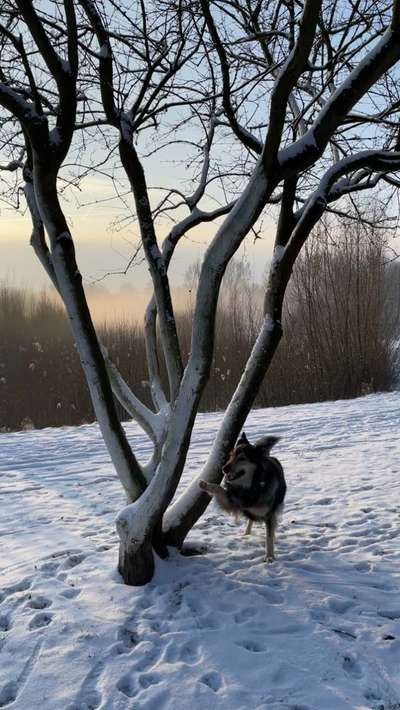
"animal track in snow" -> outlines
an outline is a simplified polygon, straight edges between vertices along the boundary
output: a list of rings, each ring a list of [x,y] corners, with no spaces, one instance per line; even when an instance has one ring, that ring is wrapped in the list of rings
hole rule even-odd
[[[32,671],[39,656],[41,648],[42,641],[39,641],[35,646],[31,654],[18,677],[14,680],[10,681],[4,685],[0,692],[0,708],[6,707],[17,700],[18,696],[20,693]]]
[[[92,690],[81,696],[78,702],[75,702],[67,706],[66,710],[96,710],[102,703],[102,697],[100,693],[96,690]]]
[[[25,578],[12,585],[2,588],[2,592],[4,596],[3,599],[9,596],[23,591],[27,591],[31,586],[31,581],[27,578]]]
[[[350,655],[344,656],[342,666],[345,673],[349,676],[355,679],[360,679],[363,674],[361,668],[356,660]]]
[[[201,655],[196,643],[192,640],[185,642],[181,645],[177,643],[177,639],[173,639],[168,645],[165,651],[163,659],[168,663],[174,664],[181,661],[190,665],[194,665],[199,662]]]
[[[152,668],[156,660],[160,655],[160,651],[151,641],[142,641],[134,648],[132,656],[134,660],[134,666],[135,672],[145,672]]]
[[[163,678],[162,674],[154,672],[145,672],[138,675],[138,682],[141,688],[145,689],[153,685],[163,682]]]
[[[53,618],[53,614],[46,612],[40,612],[35,614],[31,620],[28,626],[30,630],[41,628],[48,626],[51,622]]]
[[[257,611],[249,607],[242,610],[238,612],[234,615],[234,620],[237,624],[241,624],[246,622],[250,619],[254,617],[256,615]]]
[[[94,710],[102,704],[103,700],[101,693],[97,690],[96,686],[99,678],[104,669],[105,665],[103,661],[99,661],[89,671],[83,681],[77,694],[75,701],[69,705],[66,710]]]
[[[121,677],[118,681],[116,686],[119,691],[124,695],[129,698],[133,698],[137,694],[136,679],[132,673],[127,673]]]
[[[246,650],[250,652],[257,653],[261,653],[266,651],[267,650],[265,646],[253,640],[243,640],[241,641],[237,641],[236,644],[237,645]]]
[[[78,553],[80,554],[72,554],[68,556],[62,565],[62,569],[71,569],[77,566],[83,562],[87,555],[83,553]]]
[[[371,569],[371,565],[369,562],[365,561],[360,561],[362,562],[359,562],[354,565],[355,570],[359,572],[369,572]]]
[[[205,629],[216,629],[220,627],[223,622],[219,618],[216,613],[211,612],[199,618],[198,623],[200,628]]]
[[[8,705],[12,703],[16,700],[18,691],[18,687],[16,681],[9,681],[0,691],[0,708],[6,707]]]
[[[378,609],[378,615],[382,617],[387,619],[394,620],[400,619],[400,607],[395,607],[397,608],[389,609]]]
[[[117,633],[117,638],[120,643],[120,648],[119,653],[128,653],[134,647],[138,644],[138,638],[136,633],[132,630],[127,627],[120,627]]]
[[[214,671],[210,671],[202,676],[198,681],[207,686],[212,690],[217,693],[221,689],[223,685],[223,679],[220,673]]]
[[[52,605],[52,601],[46,597],[44,596],[35,596],[37,597],[33,597],[27,602],[27,606],[33,609],[44,609],[49,607]]]
[[[0,616],[0,632],[5,632],[9,631],[12,625],[8,614],[3,614],[1,615]]]
[[[79,587],[70,587],[60,592],[60,595],[64,597],[64,598],[71,599],[76,598],[82,591]]]
[[[55,574],[59,567],[59,562],[53,561],[47,561],[40,566],[40,570],[44,576],[49,577],[55,575]]]
[[[354,601],[352,600],[336,597],[328,597],[327,604],[330,610],[337,614],[343,614],[345,613],[354,606]]]

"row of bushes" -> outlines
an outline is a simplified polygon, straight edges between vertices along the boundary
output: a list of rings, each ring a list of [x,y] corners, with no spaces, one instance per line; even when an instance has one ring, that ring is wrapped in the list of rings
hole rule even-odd
[[[334,244],[325,232],[314,237],[305,250],[295,269],[286,301],[283,324],[284,337],[256,401],[257,406],[272,406],[358,396],[367,392],[386,390],[395,385],[399,323],[399,266],[385,263],[386,246],[384,238],[357,227],[335,236]],[[94,420],[93,413],[78,357],[62,307],[49,294],[36,294],[3,284],[0,289],[0,429],[4,431],[30,427],[75,425]],[[210,380],[202,397],[201,410],[212,411],[225,408],[239,379],[255,338],[261,318],[262,286],[256,284],[248,264],[234,261],[226,274],[219,307],[214,360]],[[150,405],[142,329],[136,322],[115,322],[99,325],[98,331],[112,358],[137,395]],[[189,351],[192,309],[191,296],[196,284],[198,270],[195,265],[189,271],[187,279],[187,306],[178,314],[178,327],[184,358]]]

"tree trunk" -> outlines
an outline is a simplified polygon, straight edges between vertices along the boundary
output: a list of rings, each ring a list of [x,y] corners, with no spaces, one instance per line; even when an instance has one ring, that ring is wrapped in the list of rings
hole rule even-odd
[[[195,524],[206,510],[211,500],[210,496],[199,488],[199,492],[197,496],[193,496],[192,502],[187,507],[179,518],[175,522],[165,529],[164,538],[166,545],[180,549],[185,541],[186,537]],[[222,470],[220,468],[213,478],[213,483],[220,483],[223,477]]]
[[[120,539],[119,556],[118,570],[124,580],[125,584],[133,586],[141,586],[151,581],[154,573],[154,556],[151,535],[149,535],[138,547],[132,548],[125,539]]]
[[[209,482],[220,483],[222,476],[222,466],[235,442],[252,406],[262,381],[275,353],[282,336],[280,317],[283,297],[281,292],[272,296],[271,311],[276,313],[278,317],[275,321],[268,315],[265,319],[243,374],[226,412],[211,452],[200,477]],[[197,477],[179,499],[169,508],[164,517],[164,538],[167,544],[172,546],[181,547],[187,535],[208,506],[211,498],[199,488]]]
[[[135,533],[128,520],[125,524],[120,517],[117,521],[117,528],[120,538],[119,557],[118,570],[126,584],[134,586],[141,586],[152,580],[154,572],[154,554],[163,559],[168,558],[168,551],[162,531],[162,517],[160,516],[154,526],[146,531],[142,541],[138,543],[135,539]]]
[[[108,374],[87,303],[81,276],[76,263],[74,244],[64,215],[58,200],[57,187],[57,171],[49,156],[47,160],[33,152],[33,183],[38,209],[51,243],[51,261],[59,291],[67,312],[88,386],[93,406],[103,437],[116,470],[129,500],[133,501],[142,493],[147,485],[141,468],[132,451],[118,416]]]

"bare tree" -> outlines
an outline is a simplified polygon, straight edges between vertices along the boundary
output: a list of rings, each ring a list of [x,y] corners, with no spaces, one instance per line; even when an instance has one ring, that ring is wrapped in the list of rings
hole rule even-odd
[[[185,462],[198,405],[209,375],[213,354],[216,311],[221,281],[227,266],[248,233],[260,230],[260,220],[267,209],[277,212],[275,247],[266,289],[263,321],[240,381],[228,407],[201,477],[215,483],[221,479],[221,465],[243,424],[282,336],[282,303],[295,260],[314,226],[327,210],[347,210],[345,196],[384,184],[388,192],[397,188],[400,165],[398,126],[400,99],[396,65],[400,58],[400,0],[377,4],[374,0],[336,1],[324,5],[321,0],[194,2],[158,0],[150,4],[108,0],[54,0],[51,4],[22,0],[2,0],[0,92],[3,167],[11,174],[23,168],[25,197],[33,220],[32,246],[65,303],[100,428],[129,502],[116,519],[120,540],[119,570],[127,583],[141,584],[153,577],[153,550],[165,556],[167,543],[179,546],[210,500],[195,480],[181,498],[171,505]],[[87,304],[76,260],[72,235],[60,199],[60,182],[67,160],[71,163],[94,142],[101,143],[115,169],[116,154],[130,186],[144,251],[155,290],[145,316],[145,337],[153,411],[134,396],[98,341]],[[181,238],[197,225],[220,220],[203,260],[196,293],[189,358],[183,363],[170,291],[168,267]],[[179,185],[183,167],[178,165],[171,185],[156,203],[146,173],[165,145],[178,153],[185,148],[186,165],[191,168],[193,188],[188,195]],[[139,464],[117,417],[114,395],[152,438],[155,452],[146,467]],[[156,230],[164,217],[173,217],[174,226],[160,247]],[[168,392],[162,389],[159,360],[163,357],[168,375]],[[156,343],[159,322],[161,349]],[[9,182],[4,199],[11,199]]]

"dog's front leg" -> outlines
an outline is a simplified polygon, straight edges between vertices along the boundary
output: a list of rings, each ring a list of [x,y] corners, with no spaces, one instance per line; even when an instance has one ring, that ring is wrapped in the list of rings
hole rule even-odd
[[[226,491],[222,487],[217,484],[209,483],[203,480],[199,480],[199,486],[202,490],[206,492],[211,496],[215,497],[218,504],[221,508],[228,512],[232,512],[236,510],[236,507],[232,504]]]

